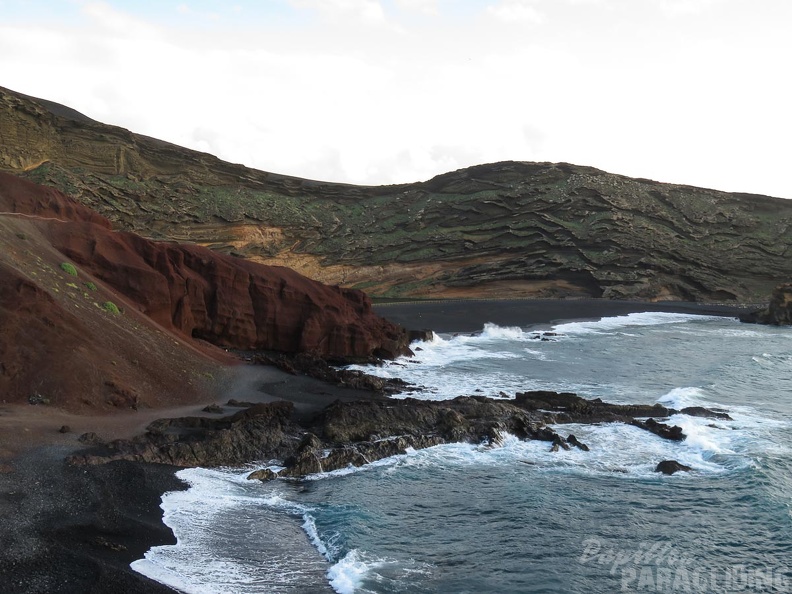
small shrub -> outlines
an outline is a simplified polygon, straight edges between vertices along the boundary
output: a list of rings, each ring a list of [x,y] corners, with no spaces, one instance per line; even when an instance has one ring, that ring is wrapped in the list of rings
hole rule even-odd
[[[77,276],[78,275],[76,267],[73,264],[65,262],[60,265],[60,266],[62,270],[68,274],[73,276]]]
[[[103,309],[111,313],[116,315],[120,314],[120,311],[116,304],[110,301],[105,302],[101,305]]]
[[[92,282],[88,282],[84,283],[86,288],[87,288],[91,291],[97,291],[97,286]]]

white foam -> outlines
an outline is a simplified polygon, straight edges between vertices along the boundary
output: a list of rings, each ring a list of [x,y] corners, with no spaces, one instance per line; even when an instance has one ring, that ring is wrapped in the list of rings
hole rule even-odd
[[[145,554],[145,558],[131,563],[132,570],[187,594],[252,594],[278,587],[301,586],[323,575],[324,569],[316,555],[293,538],[300,532],[298,526],[290,527],[288,523],[302,517],[305,525],[309,523],[311,508],[290,501],[276,490],[280,485],[276,483],[265,486],[258,481],[246,481],[250,469],[210,469],[195,468],[179,471],[176,475],[191,486],[185,491],[167,493],[162,497],[163,522],[172,529],[177,540],[175,545],[154,547]],[[273,543],[271,533],[273,529],[278,530],[284,543]],[[311,540],[318,549],[323,545],[317,534]],[[233,552],[241,546],[245,547],[245,555]]]
[[[673,408],[678,410],[683,408],[697,406],[704,406],[707,402],[706,396],[702,388],[696,387],[680,387],[674,389],[657,399],[657,403],[661,404],[669,408]]]
[[[574,447],[567,451],[552,452],[550,441],[522,441],[511,435],[504,436],[501,447],[489,447],[466,444],[449,444],[421,450],[399,461],[389,472],[398,472],[403,468],[461,467],[478,466],[513,468],[522,464],[537,471],[571,473],[585,475],[610,475],[628,478],[658,478],[654,468],[661,460],[674,459],[693,468],[699,473],[711,474],[724,472],[730,468],[725,463],[709,461],[709,454],[696,445],[665,440],[642,429],[621,423],[599,425],[584,425],[572,424],[555,426],[553,430],[565,437],[571,433],[591,448],[587,453]]]
[[[356,548],[349,552],[329,569],[327,574],[331,587],[339,594],[353,594],[360,588],[365,577],[372,571],[384,565],[385,561],[378,559],[364,559],[364,556]]]
[[[693,321],[717,319],[710,316],[661,312],[643,312],[641,313],[632,313],[622,316],[606,317],[596,321],[574,322],[563,323],[554,327],[555,332],[567,335],[606,334],[631,327],[654,326],[659,325],[684,323]]]
[[[350,366],[349,369],[360,370],[379,377],[390,378],[400,378],[423,389],[417,392],[408,391],[394,396],[398,398],[413,397],[430,400],[442,400],[464,395],[478,394],[496,397],[502,390],[512,396],[518,387],[525,388],[525,378],[515,374],[506,374],[498,369],[497,360],[537,359],[541,357],[514,349],[514,344],[531,340],[532,333],[525,332],[519,328],[505,328],[487,323],[482,332],[471,335],[441,336],[434,334],[432,341],[412,343],[415,357],[402,357],[378,366]]]

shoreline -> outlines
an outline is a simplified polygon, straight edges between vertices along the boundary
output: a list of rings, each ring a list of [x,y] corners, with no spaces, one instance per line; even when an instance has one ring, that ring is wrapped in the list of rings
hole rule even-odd
[[[0,465],[0,509],[7,520],[0,529],[0,574],[17,592],[102,592],[116,590],[138,594],[158,594],[177,591],[135,572],[128,564],[142,557],[153,546],[176,543],[171,529],[162,522],[161,496],[168,491],[187,490],[188,486],[175,476],[177,467],[121,462],[87,468],[69,467],[62,461],[67,454],[84,447],[74,434],[58,435],[57,427],[66,413],[38,407],[39,425],[27,435],[24,444],[14,443],[13,432],[26,431],[24,414],[14,415],[13,407],[4,407],[0,413]],[[430,329],[438,333],[479,331],[487,321],[504,326],[534,326],[651,311],[735,317],[756,306],[664,302],[654,303],[573,299],[565,300],[493,300],[390,303],[374,305],[376,313],[410,329]],[[259,402],[289,400],[295,403],[300,414],[312,414],[336,399],[355,400],[371,398],[367,392],[341,388],[301,376],[293,376],[268,367],[238,365],[229,369],[229,377],[214,402],[222,405],[231,398]],[[80,417],[79,429],[97,423],[97,433],[113,436],[140,430],[150,420],[169,416],[206,415],[200,411],[209,401],[189,407],[150,410],[102,418]],[[30,408],[19,405],[20,412],[30,412]],[[328,589],[326,583],[317,585],[317,589]]]
[[[667,301],[663,302],[622,301],[595,299],[479,299],[474,300],[416,301],[381,303],[374,305],[375,311],[380,315],[407,328],[417,330],[429,329],[439,333],[470,332],[480,331],[485,323],[490,322],[502,326],[548,326],[562,322],[589,320],[645,312],[661,312],[734,317],[759,308],[762,304],[742,304],[738,305]]]

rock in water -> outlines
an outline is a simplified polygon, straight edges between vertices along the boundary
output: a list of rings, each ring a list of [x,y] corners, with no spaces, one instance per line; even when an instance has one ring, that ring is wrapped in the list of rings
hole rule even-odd
[[[687,466],[680,463],[674,460],[664,460],[659,463],[656,468],[654,472],[660,472],[667,475],[672,475],[679,471],[683,471],[688,472],[692,470],[692,467]]]
[[[584,451],[589,451],[589,447],[585,444],[579,441],[575,435],[571,434],[567,438],[567,442],[572,445]]]

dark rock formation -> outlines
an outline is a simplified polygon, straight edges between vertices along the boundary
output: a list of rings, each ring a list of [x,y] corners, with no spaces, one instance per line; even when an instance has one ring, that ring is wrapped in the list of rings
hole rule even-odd
[[[659,472],[668,475],[672,475],[677,472],[682,471],[688,472],[692,470],[692,468],[688,466],[682,464],[677,461],[673,460],[666,460],[661,462],[656,466],[655,472]]]
[[[278,472],[266,469],[252,473],[249,478],[267,480],[279,477],[296,477],[353,466],[360,466],[383,458],[405,453],[409,448],[418,449],[451,442],[498,445],[506,432],[523,439],[547,441],[554,452],[574,446],[587,452],[590,448],[571,434],[566,440],[546,424],[567,422],[598,423],[604,421],[630,422],[662,437],[673,439],[685,438],[678,427],[669,427],[650,419],[644,423],[630,416],[629,410],[644,412],[644,407],[605,404],[599,400],[588,401],[570,394],[537,392],[522,394],[518,400],[496,400],[483,397],[459,397],[450,401],[386,400],[335,401],[313,418],[297,422],[292,403],[281,402],[254,405],[226,418],[198,418],[162,419],[149,425],[145,434],[131,440],[120,440],[104,445],[93,442],[95,447],[70,458],[72,465],[99,464],[114,460],[162,463],[178,466],[210,466],[238,465],[254,460],[280,460],[285,468]],[[552,404],[555,411],[550,413],[535,409],[538,402]]]
[[[339,369],[330,365],[327,360],[312,353],[299,353],[295,355],[276,355],[257,354],[248,358],[256,363],[273,366],[293,375],[305,375],[340,387],[349,388],[384,394],[395,394],[410,388],[410,384],[398,378],[383,378],[367,374],[361,371],[345,369]],[[343,365],[350,362],[353,357],[335,358],[334,363]]]
[[[792,283],[786,283],[778,286],[773,290],[768,307],[760,310],[751,312],[740,317],[742,322],[782,326],[792,325]]]
[[[568,443],[584,451],[590,451],[590,448],[585,444],[579,441],[575,435],[571,434],[567,438],[567,443]]]
[[[727,413],[701,407],[685,407],[678,412],[689,416],[709,418],[713,418],[721,420],[734,420]]]
[[[630,423],[637,427],[647,430],[664,439],[676,441],[683,441],[686,437],[682,430],[682,428],[677,426],[670,426],[666,424],[658,422],[654,418],[650,418],[645,421],[635,419]]]
[[[142,462],[152,462],[182,467],[240,465],[251,461],[272,458],[285,458],[292,454],[296,444],[295,437],[302,430],[290,421],[293,405],[285,401],[268,404],[259,404],[225,418],[187,417],[175,419],[161,419],[147,426],[146,433],[131,440],[118,440],[72,456],[68,460],[71,464],[86,465],[102,464],[112,460],[126,460]]]
[[[591,423],[612,422],[628,422],[636,417],[666,417],[678,412],[658,404],[652,405],[621,405],[603,402],[600,398],[590,399],[585,399],[573,393],[559,393],[547,391],[534,391],[523,393],[517,393],[514,401],[517,406],[530,411],[546,411],[552,415],[556,422],[562,423],[583,422]]]
[[[367,187],[311,181],[254,170],[95,121],[65,108],[0,89],[0,167],[63,189],[125,229],[153,238],[193,242],[258,262],[291,266],[312,278],[330,283],[364,287],[373,296],[505,297],[576,296],[695,301],[760,301],[781,278],[792,278],[788,228],[792,222],[792,202],[763,196],[729,193],[614,175],[592,168],[566,164],[510,162],[483,165],[441,175],[422,183],[380,187]]]

